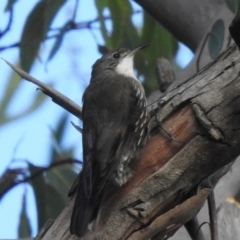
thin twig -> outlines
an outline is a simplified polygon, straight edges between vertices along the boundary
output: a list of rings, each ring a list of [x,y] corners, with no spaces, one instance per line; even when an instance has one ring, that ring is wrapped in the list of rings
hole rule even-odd
[[[185,227],[192,240],[205,240],[204,236],[201,230],[200,228],[199,230],[199,224],[197,216],[196,216],[193,218],[185,224]]]
[[[94,19],[89,21],[78,22],[80,23],[71,22],[68,29],[66,31],[76,30],[83,29],[94,29],[90,26],[93,24],[99,21],[99,18]],[[18,42],[16,43],[14,43],[7,46],[4,46],[0,47],[0,51],[2,51],[6,50],[10,48],[19,47],[20,45],[20,43]],[[58,34],[54,34],[54,35],[45,37],[45,40],[48,40],[53,38],[57,36],[58,36]],[[60,28],[53,28],[49,30],[51,31],[58,31],[63,27],[58,27]],[[106,16],[105,15],[104,20],[110,20],[113,18],[110,16]],[[141,12],[143,11],[139,10],[132,13],[134,14],[143,13]]]
[[[5,29],[1,32],[0,33],[0,38],[6,34],[10,29],[12,24],[13,18],[13,6],[9,11],[9,20],[7,25]]]
[[[0,51],[6,50],[10,48],[19,47],[20,43],[19,45],[19,42],[15,43],[14,43],[7,46],[1,47],[0,46]]]
[[[212,33],[208,33],[205,38],[203,43],[200,49],[199,55],[198,55],[196,63],[197,72],[199,72],[200,69],[198,68],[200,68],[199,65],[199,64],[203,50],[203,48],[204,48],[206,43],[208,39],[211,34]]]
[[[26,177],[22,180],[20,180],[14,183],[10,186],[0,193],[0,200],[4,195],[4,194],[13,188],[20,184],[28,182],[33,179],[37,177],[42,174],[42,173],[51,169],[57,166],[58,166],[66,164],[70,164],[75,163],[82,164],[82,161],[77,160],[73,159],[67,159],[63,160],[60,160],[62,161],[52,163],[50,166],[46,167],[40,169],[30,176]]]
[[[53,103],[54,102],[66,110],[71,113],[75,116],[80,119],[82,118],[82,111],[81,107],[77,105],[77,104],[67,97],[56,90],[36,79],[24,71],[10,63],[4,59],[2,58],[19,76],[28,81],[33,83],[38,86],[39,86],[38,90],[41,90],[43,93],[52,98]]]
[[[218,236],[217,221],[217,215],[215,199],[214,195],[214,191],[212,190],[208,197],[208,206],[209,212],[210,226],[211,240],[218,240]]]
[[[75,0],[75,4],[74,11],[72,19],[72,21],[74,21],[76,17],[78,7],[79,3],[79,0]]]
[[[207,224],[210,225],[209,222],[206,221],[202,223],[201,224],[198,228],[196,232],[196,236],[198,234],[200,230],[203,226],[203,225]]]

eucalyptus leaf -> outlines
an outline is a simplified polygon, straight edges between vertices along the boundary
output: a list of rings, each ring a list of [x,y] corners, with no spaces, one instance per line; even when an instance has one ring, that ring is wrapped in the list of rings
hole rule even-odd
[[[221,50],[223,46],[224,40],[224,23],[222,19],[218,19],[213,25],[209,36],[208,47],[209,53],[211,58],[214,59],[217,57]]]
[[[22,203],[22,207],[19,220],[18,233],[18,237],[21,238],[26,238],[31,236],[32,235],[32,231],[30,222],[29,218],[27,214],[26,194],[27,193],[24,193]]]
[[[65,206],[65,204],[63,198],[63,193],[59,194],[59,193],[55,188],[48,184],[46,184],[45,187],[46,197],[46,201],[45,205],[46,209],[46,217],[45,215],[46,221],[49,219],[56,219]]]
[[[100,29],[104,40],[106,45],[111,47],[110,44],[111,38],[109,37],[105,21],[104,16],[105,18],[104,14],[104,10],[106,10],[108,6],[108,0],[95,0],[95,4],[97,9],[99,22],[100,22]]]
[[[139,37],[138,32],[132,21],[132,17],[133,11],[132,7],[129,1],[127,0],[117,0],[113,2],[113,1],[109,0],[108,3],[110,13],[112,17],[112,25],[111,42],[111,46],[107,46],[113,48],[125,47],[132,48],[140,45],[140,41]]]
[[[47,195],[46,188],[46,183],[43,174],[39,176],[31,179],[30,183],[33,188],[33,190],[36,202],[36,206],[38,214],[38,229],[39,231],[48,219],[47,209],[46,208],[47,198],[46,193]],[[38,167],[30,163],[29,164],[29,169],[31,176],[41,169],[41,168]]]
[[[52,145],[50,151],[50,155],[51,163],[58,161],[61,161],[61,159],[72,158],[74,152],[74,148],[64,148],[60,146],[58,142],[57,143],[55,138],[52,138]]]
[[[67,197],[69,190],[71,187],[78,174],[75,172],[73,170],[72,166],[68,164],[54,168],[47,172],[46,177],[49,185],[50,185],[60,194],[61,194],[63,200],[65,204],[67,203],[68,199]]]
[[[43,0],[41,1],[45,1],[45,10],[44,15],[45,13],[45,17],[44,24],[45,22],[44,28],[44,32],[46,32],[48,31],[51,24],[54,18],[57,14],[60,9],[67,1],[68,0]]]
[[[47,61],[50,61],[55,55],[61,46],[64,38],[65,34],[69,28],[69,22],[67,22],[60,30],[56,37],[56,39],[53,46],[51,50]]]
[[[64,113],[59,119],[57,124],[56,125],[55,137],[60,146],[62,146],[62,144],[65,128],[66,130],[67,123],[69,123],[68,118],[68,113]]]
[[[7,118],[6,113],[7,108],[10,102],[14,95],[17,91],[21,83],[20,79],[18,74],[13,71],[12,71],[9,79],[7,82],[6,86],[3,92],[3,97],[1,98],[0,105],[0,124],[1,124],[5,123],[5,119]]]
[[[69,148],[69,149],[64,148],[62,143],[64,136],[64,132],[67,126],[67,124],[71,124],[70,123],[68,120],[68,114],[66,113],[64,113],[60,118],[57,124],[56,125],[56,130],[52,130],[51,128],[52,136],[52,145],[50,151],[50,156],[51,162],[54,162],[61,158],[61,159],[66,158],[71,158],[73,154],[73,148]]]
[[[38,53],[39,48],[41,43],[44,39],[51,24],[56,14],[60,8],[65,2],[67,0],[43,0],[38,2],[30,14],[27,18],[22,34],[21,38],[20,47],[20,55],[21,65],[23,69],[28,72],[30,69],[32,64]]]

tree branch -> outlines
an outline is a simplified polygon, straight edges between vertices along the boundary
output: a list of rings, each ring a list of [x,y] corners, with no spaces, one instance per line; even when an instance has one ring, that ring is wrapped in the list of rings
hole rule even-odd
[[[135,174],[129,182],[119,189],[109,189],[108,197],[102,212],[99,228],[94,232],[89,231],[82,239],[86,240],[99,239],[130,239],[137,234],[143,234],[161,215],[170,214],[177,205],[181,206],[189,197],[189,192],[206,178],[224,166],[232,162],[240,153],[239,145],[240,141],[240,113],[239,109],[240,103],[240,81],[239,72],[240,62],[239,53],[236,46],[232,46],[214,62],[210,64],[197,75],[175,88],[161,99],[161,112],[157,102],[150,106],[151,111],[157,112],[163,121],[164,125],[181,142],[171,141],[163,131],[159,131],[154,116],[152,120],[152,135],[139,160],[132,165]],[[69,224],[74,198],[73,198],[54,223],[41,239],[78,239],[69,233]],[[170,235],[176,231],[184,222],[180,223],[176,220],[164,230],[158,229],[158,235],[166,233]],[[201,209],[202,203],[195,207]],[[175,227],[171,229],[173,223]]]
[[[15,66],[9,62],[2,58],[19,76],[28,81],[35,84],[36,85],[40,87],[36,90],[41,90],[43,93],[52,98],[53,103],[54,102],[72,114],[81,119],[82,115],[82,109],[77,104],[67,97],[56,90],[38,80],[19,68]]]

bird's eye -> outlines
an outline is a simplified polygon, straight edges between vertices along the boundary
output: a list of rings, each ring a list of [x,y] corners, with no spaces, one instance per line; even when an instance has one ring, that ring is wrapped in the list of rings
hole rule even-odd
[[[113,53],[113,58],[119,58],[120,56],[120,54],[119,53],[115,53],[114,55]]]

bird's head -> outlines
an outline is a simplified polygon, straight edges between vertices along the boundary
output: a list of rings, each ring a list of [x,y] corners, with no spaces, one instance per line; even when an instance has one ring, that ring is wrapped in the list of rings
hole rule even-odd
[[[136,52],[148,46],[149,45],[145,45],[132,49],[128,49],[122,48],[114,50],[111,51],[105,54],[99,59],[94,63],[93,68],[92,74],[97,73],[104,71],[114,71],[118,74],[125,75],[125,76],[134,77],[133,64],[133,59]]]

